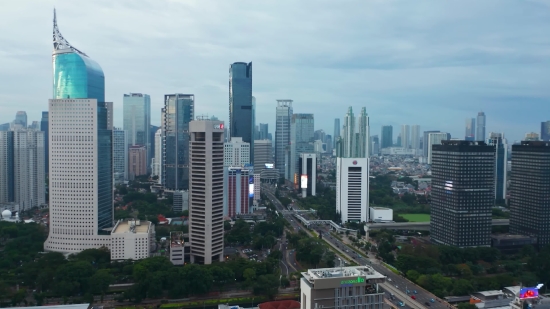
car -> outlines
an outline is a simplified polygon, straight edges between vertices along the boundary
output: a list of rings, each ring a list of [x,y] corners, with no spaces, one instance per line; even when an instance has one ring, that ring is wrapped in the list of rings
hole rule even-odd
[[[432,303],[434,303],[435,302],[433,298],[431,298],[430,301]]]
[[[396,288],[398,288],[398,285],[395,285]]]
[[[392,279],[390,278],[387,279],[389,280],[387,281],[392,282]]]
[[[417,291],[416,290],[412,291],[415,293],[413,294],[417,294]]]
[[[414,300],[416,300],[416,296],[415,295],[411,295],[411,298]]]
[[[402,302],[399,302],[399,306],[403,307],[406,305]]]
[[[410,292],[407,288],[406,293],[409,294],[410,294]]]

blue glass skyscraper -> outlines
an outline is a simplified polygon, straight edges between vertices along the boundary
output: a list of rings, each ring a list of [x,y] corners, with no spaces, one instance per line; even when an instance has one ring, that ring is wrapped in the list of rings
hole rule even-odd
[[[255,129],[254,118],[254,112],[252,92],[252,63],[236,62],[231,65],[229,71],[229,111],[230,137],[241,137],[244,142],[250,143],[250,158],[253,162],[254,136]]]

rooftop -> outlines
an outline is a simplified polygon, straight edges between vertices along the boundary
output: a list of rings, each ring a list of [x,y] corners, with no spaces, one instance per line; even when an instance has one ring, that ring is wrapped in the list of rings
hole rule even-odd
[[[384,278],[386,277],[375,271],[372,267],[368,266],[351,266],[347,267],[324,268],[316,269],[311,269],[306,272],[301,273],[305,278],[309,280],[324,279],[344,277],[365,276],[367,279],[372,278]]]
[[[175,231],[177,232],[171,232],[170,235],[171,240],[170,243],[170,247],[173,248],[180,247],[184,246],[184,241],[183,232],[179,231]]]
[[[379,210],[391,210],[390,208],[384,207],[371,207],[372,209]]]
[[[150,222],[149,221],[131,220],[122,220],[116,223],[115,228],[114,227],[112,234],[132,233],[148,233],[149,229]]]
[[[490,290],[488,291],[483,291],[477,292],[477,293],[482,295],[486,297],[490,296],[494,296],[503,295],[503,292],[500,290]]]

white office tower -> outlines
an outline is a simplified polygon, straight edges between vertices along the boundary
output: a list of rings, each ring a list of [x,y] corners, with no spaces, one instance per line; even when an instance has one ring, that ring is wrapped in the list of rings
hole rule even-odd
[[[199,118],[199,120],[189,122],[190,137],[189,142],[189,216],[189,232],[191,247],[190,258],[192,263],[210,264],[214,261],[223,261],[224,236],[223,223],[223,199],[224,185],[223,181],[224,169],[224,124],[220,121],[204,120]]]
[[[224,166],[243,166],[250,163],[250,143],[246,142],[243,142],[242,137],[232,137],[230,141],[224,144]]]
[[[155,148],[154,146],[155,151],[154,156],[152,163],[152,176],[158,176],[158,183],[161,183],[162,175],[162,156],[163,152],[162,133],[162,129],[159,128],[155,133],[154,142]]]
[[[401,128],[401,147],[407,149],[411,148],[410,147],[410,137],[411,139],[410,130],[410,126],[408,125],[402,125]]]
[[[105,247],[109,248],[111,244],[111,236],[107,229],[113,227],[113,204],[112,123],[112,102],[100,103],[95,99],[49,99],[49,120],[50,157],[49,189],[50,197],[49,206],[50,214],[49,235],[44,246],[46,251],[54,251],[68,253],[77,253],[86,249]]]
[[[128,133],[126,130],[116,129],[113,132],[113,163],[114,179],[115,183],[121,183],[128,180]]]
[[[414,151],[415,155],[419,156],[421,152],[420,143],[420,126],[418,125],[412,125],[411,128],[411,133],[410,148]]]
[[[427,163],[430,164],[432,163],[432,146],[435,145],[442,145],[441,141],[450,139],[448,137],[448,133],[442,132],[438,132],[434,133],[429,133],[428,136],[428,142],[427,140],[428,146],[428,156]]]
[[[357,132],[356,137],[357,135],[356,142],[355,153],[352,157],[363,158],[368,158],[370,151],[370,136],[369,117],[366,111],[366,107],[363,107],[359,116],[357,120]]]
[[[337,162],[336,179],[337,183],[336,188],[336,211],[340,214],[342,222],[368,222],[369,206],[369,158],[337,158]]]
[[[316,176],[317,161],[317,157],[315,153],[301,153],[300,155],[298,167],[300,173],[300,186],[302,193],[302,197],[304,198],[308,196],[316,196],[316,182],[317,174]]]
[[[275,167],[279,172],[280,177],[285,177],[288,172],[287,162],[289,150],[290,138],[291,117],[293,113],[292,100],[277,100],[276,115],[275,145]]]

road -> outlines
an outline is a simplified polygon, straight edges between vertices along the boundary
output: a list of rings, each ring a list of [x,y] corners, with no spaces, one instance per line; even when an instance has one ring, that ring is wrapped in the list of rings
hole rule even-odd
[[[338,239],[329,234],[330,227],[321,227],[323,234],[323,239],[329,243],[337,253],[345,255],[360,265],[371,265],[377,271],[387,277],[387,282],[381,285],[384,290],[389,293],[393,293],[396,299],[392,301],[398,306],[399,301],[403,301],[405,305],[403,308],[407,307],[417,309],[423,309],[428,307],[438,309],[448,308],[448,304],[442,302],[430,293],[401,276],[394,273],[379,263],[377,259],[372,255],[366,256],[362,253],[350,248],[344,244]],[[284,207],[274,195],[272,191],[267,188],[264,192],[282,215]],[[293,229],[297,231],[304,228],[290,215],[283,215],[290,223]],[[411,298],[412,294],[416,297],[416,301]],[[390,294],[385,296],[390,299]]]

